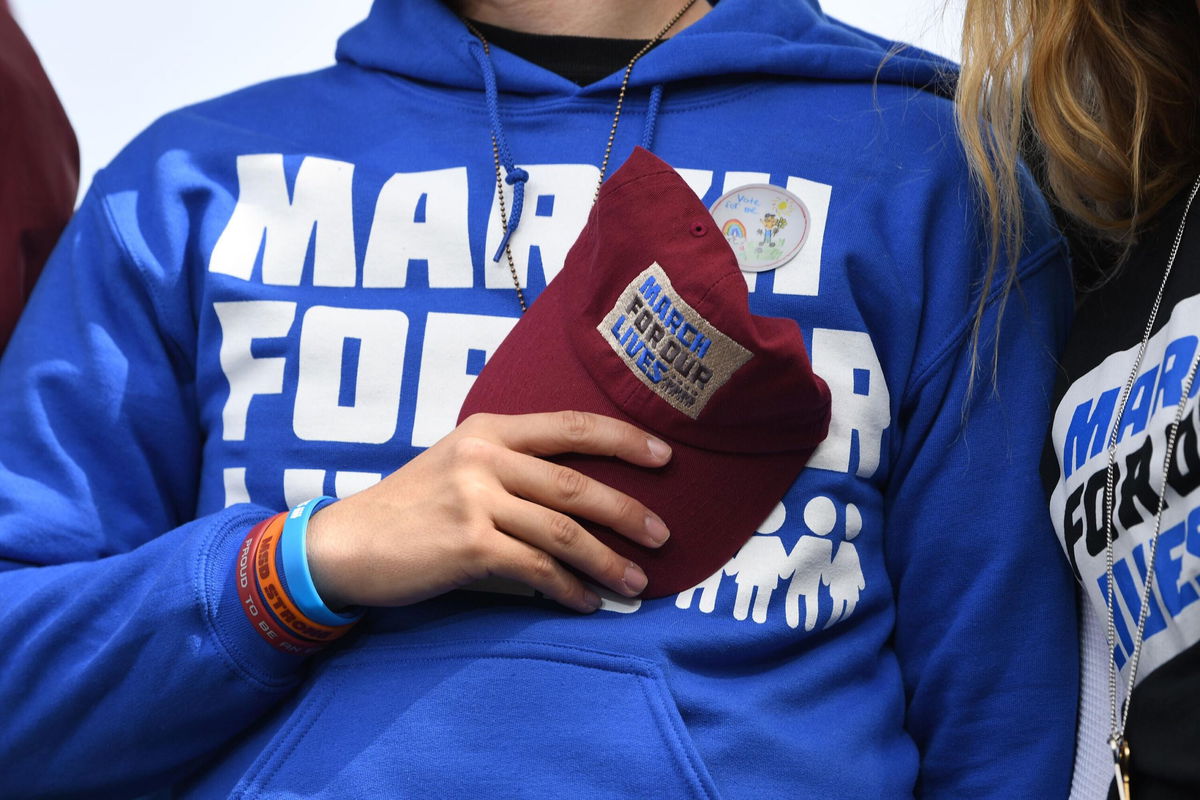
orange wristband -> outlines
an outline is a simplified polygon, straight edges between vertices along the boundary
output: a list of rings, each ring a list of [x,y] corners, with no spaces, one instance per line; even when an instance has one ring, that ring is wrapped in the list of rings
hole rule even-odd
[[[294,655],[307,655],[322,649],[319,644],[298,639],[279,627],[268,610],[261,602],[254,574],[250,566],[256,555],[261,537],[273,522],[282,524],[283,514],[279,514],[254,526],[247,535],[240,550],[237,565],[236,584],[243,611],[258,634],[275,649]]]
[[[280,514],[264,532],[258,544],[255,559],[256,576],[263,598],[279,621],[292,633],[308,639],[324,642],[329,642],[345,634],[352,627],[353,623],[341,626],[327,626],[313,621],[298,609],[284,588],[277,569],[277,553],[285,517]]]

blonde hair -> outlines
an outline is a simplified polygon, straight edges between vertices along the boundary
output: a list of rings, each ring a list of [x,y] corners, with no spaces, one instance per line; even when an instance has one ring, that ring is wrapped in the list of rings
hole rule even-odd
[[[1007,253],[1008,280],[1001,291],[1006,298],[1013,285],[1023,231],[1018,164],[1022,155],[1030,160],[1051,200],[1082,233],[1113,242],[1126,254],[1143,227],[1200,170],[1200,19],[1195,0],[966,0],[960,76],[956,92],[956,111],[960,135],[986,211],[991,253],[974,334],[978,344],[979,322],[1001,253]]]

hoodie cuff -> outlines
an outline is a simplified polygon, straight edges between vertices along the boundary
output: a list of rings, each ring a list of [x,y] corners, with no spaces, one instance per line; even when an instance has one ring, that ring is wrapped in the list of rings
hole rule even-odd
[[[300,668],[308,661],[305,656],[282,652],[273,647],[254,629],[243,610],[237,579],[237,562],[248,530],[278,512],[244,503],[219,513],[202,548],[198,578],[199,591],[206,621],[219,650],[236,673],[249,682],[264,689],[275,690],[297,683]]]

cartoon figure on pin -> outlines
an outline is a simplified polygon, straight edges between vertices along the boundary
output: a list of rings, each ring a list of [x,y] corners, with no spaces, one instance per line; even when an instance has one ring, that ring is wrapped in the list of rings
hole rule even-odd
[[[810,213],[800,198],[782,188],[767,184],[751,184],[734,189],[724,194],[711,206],[710,211],[734,252],[743,271],[756,272],[772,270],[788,262],[798,254],[806,241],[810,225]]]

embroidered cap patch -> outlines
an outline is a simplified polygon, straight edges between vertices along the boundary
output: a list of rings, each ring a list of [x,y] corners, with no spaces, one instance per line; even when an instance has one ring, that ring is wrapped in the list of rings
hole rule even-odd
[[[677,294],[663,269],[655,261],[628,285],[613,308],[597,327],[598,331],[638,379],[673,407],[695,420],[712,396],[753,354],[712,325]]]

